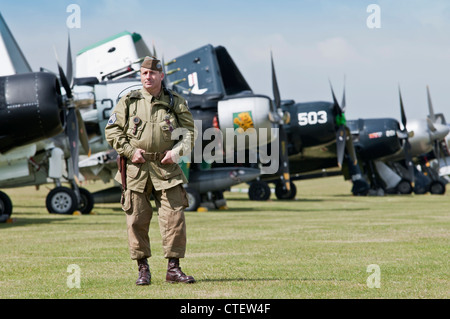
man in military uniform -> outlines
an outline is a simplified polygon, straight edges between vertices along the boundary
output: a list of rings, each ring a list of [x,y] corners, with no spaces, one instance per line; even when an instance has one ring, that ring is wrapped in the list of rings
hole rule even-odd
[[[126,158],[126,189],[123,194],[122,207],[126,214],[128,240],[131,259],[138,261],[139,277],[136,282],[137,285],[148,285],[152,280],[147,260],[151,255],[149,236],[149,226],[152,216],[152,208],[149,200],[152,193],[158,212],[158,217],[163,246],[164,255],[168,260],[168,267],[166,277],[167,282],[178,282],[191,283],[195,282],[194,278],[183,273],[179,265],[179,258],[184,258],[186,247],[186,228],[184,210],[188,205],[187,195],[182,185],[188,182],[177,162],[182,155],[189,156],[194,144],[194,122],[186,101],[179,95],[164,88],[162,82],[164,75],[160,61],[154,57],[146,57],[140,67],[142,89],[133,91],[122,97],[113,110],[105,130],[107,142],[122,156]],[[179,141],[172,140],[172,131],[178,128],[184,129],[184,134]],[[114,179],[122,183],[120,170]]]

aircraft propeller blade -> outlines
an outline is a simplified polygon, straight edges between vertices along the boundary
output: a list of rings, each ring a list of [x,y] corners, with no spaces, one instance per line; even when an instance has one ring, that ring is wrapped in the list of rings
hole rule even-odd
[[[91,150],[84,121],[83,122],[82,116],[80,111],[77,107],[76,109],[76,113],[78,125],[78,132],[80,141],[82,146],[88,157],[91,155]]]
[[[433,122],[430,117],[427,117],[427,125],[430,130],[430,131],[435,132],[437,131],[436,127],[435,127]]]
[[[400,88],[399,86],[399,94],[400,104],[401,118],[402,124],[404,128],[405,132],[407,130],[406,125],[407,125],[407,121],[406,114],[405,114],[403,102]]]
[[[333,87],[331,83],[331,81],[329,81],[330,86],[332,93],[334,107],[335,113],[336,115],[341,116],[342,114],[342,110],[336,98]]]
[[[65,130],[69,143],[69,147],[74,177],[77,180],[79,173],[79,144],[81,140],[82,146],[88,155],[90,155],[90,149],[85,125],[80,112],[76,107],[74,102],[72,89],[68,79],[61,66],[55,49],[55,53],[60,80],[66,92],[67,98],[66,104],[67,110],[67,124]],[[70,42],[70,37],[68,41],[67,66],[67,71],[70,76],[70,80],[72,83],[72,64]]]
[[[342,101],[342,105],[339,105],[338,101],[337,101],[331,81],[329,81],[332,94],[337,127],[336,136],[336,142],[337,162],[340,169],[342,166],[344,155],[346,149],[354,164],[356,165],[357,159],[353,144],[352,135],[351,137],[350,131],[346,125],[345,113],[344,113],[346,105],[345,85],[344,83],[344,88]]]
[[[350,130],[347,126],[345,126],[346,136],[347,136],[346,143],[346,149],[353,163],[353,165],[357,165],[357,157],[353,142],[353,139]],[[345,113],[346,105],[346,88],[345,90],[346,84],[345,86],[346,81],[346,77],[344,75],[344,82],[343,95],[342,99],[341,106],[342,113]]]
[[[347,137],[346,133],[345,126],[341,125],[340,127],[339,125],[336,135],[336,142],[337,154],[338,164],[339,168],[341,168],[344,156],[344,153],[346,145],[346,137]]]
[[[155,46],[155,42],[153,40],[152,44],[153,48],[153,56],[156,57],[157,57],[157,54]]]
[[[437,120],[433,108],[429,86],[426,87],[427,91],[427,98],[428,104],[429,114],[427,118],[427,124],[430,131],[434,133],[438,131],[434,124],[436,124]],[[445,152],[442,148],[441,144],[442,140],[435,140],[433,144],[433,152],[435,156],[439,161],[442,155],[442,159],[446,162]],[[443,140],[445,144],[445,137]]]
[[[440,157],[440,153],[441,147],[439,141],[435,140],[433,144],[433,151],[436,158],[439,162]],[[442,157],[445,159],[445,156]]]
[[[344,77],[344,84],[343,95],[341,105],[340,107],[343,114],[345,112],[346,104],[345,84],[346,80],[345,75]]]
[[[78,107],[76,109],[76,117],[78,129],[78,133],[79,139],[84,150],[89,157],[91,154],[91,150],[89,144],[89,139],[88,139],[86,127]],[[68,38],[67,61],[67,65],[66,69],[67,77],[66,77],[69,84],[70,88],[72,88],[73,82],[73,67],[71,49],[70,34],[68,34]],[[60,67],[60,75],[62,69]]]
[[[61,83],[66,92],[67,97],[71,99],[73,97],[71,87],[63,70],[61,66],[55,48],[55,58],[56,56],[58,70]]]
[[[70,107],[68,111],[66,133],[68,137],[69,142],[69,146],[71,159],[70,159],[73,165],[73,171],[74,175],[78,177],[79,170],[78,168],[79,148],[78,144],[79,136],[78,138],[79,132],[78,122],[77,119],[76,110],[74,107]]]
[[[411,155],[411,146],[408,139],[405,140],[404,148],[405,158],[405,162],[407,167],[411,182],[411,184],[414,188],[415,179],[414,174],[414,169],[412,160]]]
[[[71,87],[73,86],[73,82],[72,59],[71,49],[70,38],[70,34],[68,34],[68,43],[67,58],[66,65],[67,63],[66,69],[67,77],[70,88]]]
[[[281,107],[281,101],[280,94],[279,90],[276,76],[275,71],[272,52],[271,53],[271,58],[272,76],[272,87],[274,96],[275,104],[275,108],[277,109]]]
[[[411,154],[411,146],[409,142],[409,136],[406,125],[407,125],[407,120],[406,115],[404,110],[404,106],[400,88],[399,86],[399,94],[400,106],[401,116],[403,127],[403,132],[404,132],[406,136],[404,140],[404,144],[403,146],[405,158],[405,164],[408,170],[412,187],[414,187],[415,182],[414,169]]]
[[[283,123],[279,123],[278,126],[279,127],[280,145],[279,149],[280,151],[280,162],[279,171],[284,191],[289,194],[291,190],[290,183],[290,173],[288,153],[288,141],[286,132]],[[275,104],[273,112],[276,113],[281,107],[281,99],[277,81],[272,52],[271,53],[271,60],[272,82],[272,86]]]
[[[432,122],[432,123],[436,123],[435,113],[434,112],[432,104],[431,97],[429,89],[429,86],[427,86],[427,96],[429,112],[429,117]]]

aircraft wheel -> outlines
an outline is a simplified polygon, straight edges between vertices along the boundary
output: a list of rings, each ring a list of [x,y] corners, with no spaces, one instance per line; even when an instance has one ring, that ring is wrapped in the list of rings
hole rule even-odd
[[[83,214],[89,214],[92,210],[94,206],[94,200],[93,196],[87,189],[83,188],[79,188],[81,200],[78,210]]]
[[[0,216],[5,215],[10,216],[12,213],[12,203],[9,197],[6,193],[0,191]]]
[[[65,187],[57,187],[50,191],[51,192],[47,195],[46,202],[46,206],[49,213],[56,214],[71,214],[77,209],[78,205],[77,198],[75,192],[69,188]]]
[[[427,188],[423,186],[419,185],[415,185],[414,189],[414,193],[420,195],[425,194],[427,192]]]
[[[196,211],[197,209],[200,205],[201,201],[201,197],[197,190],[191,187],[186,187],[185,190],[186,190],[189,206],[184,209],[187,211]]]
[[[396,188],[397,188],[397,192],[401,194],[411,194],[413,190],[411,183],[407,180],[406,179],[402,179],[398,184]]]
[[[370,188],[368,184],[364,181],[360,180],[357,180],[353,182],[352,190],[352,194],[356,196],[364,196],[368,195]]]
[[[270,188],[266,182],[259,181],[255,181],[250,184],[249,191],[249,197],[251,200],[260,201],[265,201],[269,199],[271,194],[271,192]]]
[[[430,193],[432,194],[436,194],[441,195],[445,193],[446,188],[444,184],[442,182],[438,181],[435,181],[431,183],[430,188]]]
[[[280,181],[276,183],[275,190],[275,194],[278,199],[283,200],[290,200],[295,198],[297,190],[295,185],[291,180],[290,183],[290,187],[291,189],[289,193],[285,192],[281,181]]]

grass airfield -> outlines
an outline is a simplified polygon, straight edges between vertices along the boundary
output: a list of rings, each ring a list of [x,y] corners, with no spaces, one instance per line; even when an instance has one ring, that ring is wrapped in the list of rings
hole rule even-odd
[[[225,193],[228,209],[203,212],[186,212],[188,237],[187,256],[180,262],[184,272],[195,277],[198,283],[192,285],[174,285],[165,283],[166,261],[163,257],[157,217],[154,213],[150,229],[153,256],[149,259],[152,275],[152,285],[139,287],[133,283],[137,278],[137,263],[129,259],[125,219],[119,204],[96,204],[92,215],[50,215],[45,208],[45,197],[52,185],[3,190],[10,196],[13,203],[13,223],[0,223],[0,299],[109,299],[113,298],[128,299],[150,298],[155,299],[336,299],[344,298],[367,299],[446,299],[450,297],[449,259],[450,235],[450,190],[444,195],[418,195],[371,197],[356,197],[351,195],[351,184],[339,176],[296,182],[297,198],[291,201],[278,201],[273,193],[268,202],[249,201],[246,193],[237,191],[247,185],[240,185]],[[82,186],[93,192],[111,186],[97,182]],[[78,269],[79,289],[72,273],[73,264]]]

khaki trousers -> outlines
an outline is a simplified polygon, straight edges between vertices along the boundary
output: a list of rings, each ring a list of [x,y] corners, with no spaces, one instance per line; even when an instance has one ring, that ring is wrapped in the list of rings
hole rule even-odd
[[[128,207],[124,208],[126,215],[128,241],[130,254],[130,258],[134,260],[151,257],[151,252],[149,234],[149,228],[153,213],[150,198],[153,194],[157,211],[160,231],[162,239],[162,244],[165,258],[184,258],[186,247],[186,227],[184,210],[188,205],[187,195],[182,185],[180,184],[166,190],[154,191],[149,177],[147,185],[143,193],[127,190],[125,197]]]

